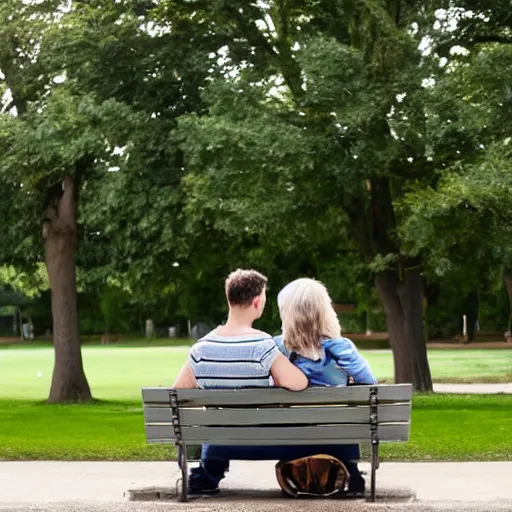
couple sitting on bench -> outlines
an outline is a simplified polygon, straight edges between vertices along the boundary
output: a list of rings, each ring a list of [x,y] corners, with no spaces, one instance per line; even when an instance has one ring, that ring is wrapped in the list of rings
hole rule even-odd
[[[187,361],[182,368],[174,384],[174,388],[204,388],[281,387],[298,392],[309,386],[346,386],[350,378],[356,384],[375,384],[376,380],[367,362],[358,352],[352,341],[341,336],[339,322],[326,289],[319,281],[303,278],[290,283],[277,295],[283,334],[275,338],[252,327],[253,322],[262,316],[266,300],[266,277],[253,270],[237,270],[228,276],[225,285],[229,314],[226,324],[216,328],[192,347]],[[358,468],[359,449],[357,445],[278,446],[232,446],[202,445],[201,466],[192,470],[189,477],[189,495],[210,494],[219,492],[219,483],[229,468],[229,460],[291,460],[318,454],[330,455],[342,461],[350,475],[348,495],[359,496],[364,494],[365,482]]]

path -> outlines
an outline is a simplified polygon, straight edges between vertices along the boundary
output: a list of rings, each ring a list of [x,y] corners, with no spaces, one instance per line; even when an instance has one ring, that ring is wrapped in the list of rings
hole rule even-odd
[[[178,504],[174,501],[145,503],[131,503],[122,500],[126,490],[136,490],[135,495],[140,499],[142,490],[152,487],[164,488],[171,493],[178,472],[176,464],[171,462],[0,462],[0,481],[2,485],[0,496],[0,510],[58,511],[62,510],[106,512],[123,510],[153,512],[178,507],[187,510],[213,512],[218,510],[237,512],[283,510],[306,511],[318,509],[318,501],[299,501],[283,499],[278,491],[272,461],[256,462],[236,462],[224,484],[225,496],[195,501],[188,505]],[[377,487],[381,495],[394,494],[397,487],[400,501],[393,503],[382,501],[376,505],[361,501],[352,502],[322,501],[322,511],[347,510],[359,512],[384,510],[398,512],[403,510],[434,511],[456,510],[465,511],[492,510],[512,511],[512,487],[510,481],[512,462],[484,462],[480,463],[383,463],[378,473]]]
[[[434,349],[463,350],[470,349],[468,350],[481,349],[499,349],[512,350],[512,343],[499,340],[500,341],[477,341],[466,344],[461,343],[445,342],[432,341],[427,343],[427,347],[429,350]]]
[[[435,393],[464,394],[512,394],[512,383],[487,383],[463,384],[441,383],[434,383],[433,387]]]

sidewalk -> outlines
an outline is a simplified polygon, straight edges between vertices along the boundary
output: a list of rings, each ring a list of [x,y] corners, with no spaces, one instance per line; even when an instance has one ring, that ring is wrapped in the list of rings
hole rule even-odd
[[[141,498],[145,489],[158,488],[174,494],[174,482],[178,474],[177,465],[171,462],[0,462],[0,510],[29,510],[34,511],[57,510],[84,510],[107,511],[111,510],[144,511],[163,510],[162,506],[183,507],[189,510],[200,511],[233,510],[237,512],[264,510],[312,510],[320,505],[318,501],[296,501],[282,498],[277,485],[272,461],[255,462],[234,462],[227,479],[223,483],[224,495],[196,501],[188,505],[178,504],[173,500],[159,503],[130,503],[125,500],[131,496]],[[382,463],[377,475],[377,488],[381,496],[397,493],[398,503],[382,501],[376,505],[360,501],[322,501],[322,511],[339,510],[363,511],[370,510],[425,510],[512,510],[512,462],[472,462],[468,463]]]
[[[512,383],[479,383],[471,384],[473,383],[465,384],[441,383],[434,383],[433,386],[434,392],[438,393],[459,394],[512,394]]]

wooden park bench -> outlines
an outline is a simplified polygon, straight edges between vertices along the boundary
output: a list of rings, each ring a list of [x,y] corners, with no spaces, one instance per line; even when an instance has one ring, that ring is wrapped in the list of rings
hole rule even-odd
[[[376,471],[379,465],[379,443],[384,442],[400,442],[409,440],[412,388],[410,384],[394,385],[353,386],[332,388],[312,387],[300,392],[292,392],[282,389],[272,388],[223,390],[219,389],[196,389],[146,388],[142,389],[146,435],[148,443],[163,444],[175,444],[178,448],[178,462],[183,476],[177,483],[179,501],[187,501],[188,467],[190,448],[205,443],[221,445],[306,445],[371,443],[371,501],[375,501]]]

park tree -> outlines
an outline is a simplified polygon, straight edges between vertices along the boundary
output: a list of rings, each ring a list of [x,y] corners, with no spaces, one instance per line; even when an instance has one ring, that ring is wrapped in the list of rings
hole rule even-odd
[[[328,223],[323,216],[329,209],[337,208],[344,230],[332,224],[332,237],[346,236],[347,247],[357,247],[362,259],[374,273],[375,285],[385,310],[395,366],[395,382],[412,382],[416,390],[429,391],[432,387],[423,332],[424,280],[430,254],[428,247],[413,248],[402,228],[411,212],[399,206],[409,192],[435,190],[440,179],[461,161],[477,158],[482,149],[462,121],[461,104],[479,88],[466,80],[459,83],[456,96],[452,96],[454,66],[472,66],[462,59],[466,51],[462,43],[476,45],[487,38],[504,37],[504,32],[489,26],[489,14],[484,6],[404,2],[330,2],[323,4],[275,1],[252,4],[211,2],[207,6],[192,4],[198,20],[214,20],[218,30],[231,34],[231,42],[212,55],[212,83],[204,95],[210,107],[207,115],[186,116],[180,123],[183,147],[191,173],[186,177],[194,206],[206,212],[216,210],[216,225],[234,232],[244,229],[257,233],[276,231],[276,225],[283,224],[290,233],[304,233],[304,218],[313,216]],[[196,202],[197,197],[209,197],[207,204]],[[162,2],[170,9],[178,2]],[[498,7],[492,20],[500,19]]]
[[[25,208],[19,219],[10,216],[6,219],[12,230],[26,229],[28,224],[32,230],[24,231],[26,244],[36,239],[37,228],[42,231],[44,258],[51,288],[55,363],[49,402],[86,401],[91,398],[81,359],[76,307],[76,281],[75,262],[78,239],[77,222],[77,203],[81,185],[85,185],[97,162],[109,156],[109,135],[115,134],[115,138],[121,137],[130,120],[130,113],[113,101],[98,103],[93,97],[87,96],[76,98],[54,88],[50,97],[36,100],[26,107],[25,114],[3,120],[4,146],[2,166],[3,180],[14,184],[17,189],[10,199]],[[18,257],[21,246],[12,247],[14,257]],[[18,226],[25,221],[24,227]]]
[[[74,76],[76,89],[93,91],[100,99],[114,98],[128,105],[144,119],[130,143],[119,149],[120,157],[115,170],[90,183],[83,195],[82,217],[86,234],[87,253],[78,255],[79,265],[84,268],[83,279],[92,288],[102,289],[105,278],[114,278],[139,304],[142,312],[153,312],[157,303],[175,300],[176,309],[185,317],[191,313],[190,297],[195,293],[201,297],[211,285],[206,277],[227,266],[225,257],[221,262],[213,248],[223,247],[222,242],[204,231],[202,241],[192,236],[184,224],[184,205],[181,184],[185,171],[182,152],[177,141],[170,138],[181,115],[205,109],[201,94],[210,66],[209,53],[225,42],[222,35],[198,29],[192,17],[177,9],[165,19],[153,2],[138,2],[124,1],[105,8],[104,2],[84,2],[67,25],[60,29],[53,41],[53,53],[63,55],[63,64]],[[203,243],[211,246],[209,257],[204,257],[200,250]],[[95,64],[88,67],[81,66],[84,61]],[[197,255],[192,263],[191,254]]]
[[[510,77],[512,73],[512,40],[507,29],[507,17],[499,16],[499,3],[495,10],[487,11],[471,23],[463,22],[465,38],[459,41],[465,45],[458,48],[458,58],[451,60],[443,85],[435,93],[451,100],[450,123],[459,134],[468,150],[460,153],[459,158],[447,167],[434,186],[422,189],[414,187],[406,194],[402,203],[404,221],[399,231],[411,253],[427,255],[429,275],[440,278],[451,273],[463,274],[465,280],[477,286],[489,275],[501,275],[511,301],[512,297],[510,283],[512,246],[510,237],[512,228],[510,191],[511,181],[510,161],[512,142],[507,122],[512,114],[512,94],[510,88]],[[438,117],[434,122],[445,125],[447,121]]]
[[[55,352],[55,364],[49,400],[53,402],[91,400],[91,394],[83,369],[76,316],[75,253],[76,249],[76,198],[78,194],[77,181],[93,158],[83,140],[72,148],[67,147],[73,137],[80,136],[79,129],[68,135],[67,130],[81,122],[78,102],[64,93],[53,95],[52,84],[57,75],[55,70],[45,68],[40,58],[41,45],[51,28],[63,15],[58,9],[60,2],[48,2],[43,6],[14,0],[2,3],[0,7],[2,47],[0,53],[0,66],[4,96],[1,134],[2,155],[1,172],[2,188],[7,187],[11,192],[4,222],[8,229],[2,232],[3,260],[9,262],[23,261],[33,265],[42,260],[42,245],[52,293],[52,305]]]
[[[115,38],[130,38],[135,47],[145,53],[144,43],[153,38],[132,21],[128,28],[112,23],[124,14],[136,21],[138,16],[125,5],[110,4],[110,9],[98,2],[27,2],[12,0],[0,5],[2,45],[0,52],[0,66],[4,96],[4,112],[1,117],[1,170],[2,192],[9,189],[10,195],[3,210],[8,229],[2,233],[2,260],[7,263],[30,265],[42,261],[46,263],[52,295],[53,332],[55,351],[55,365],[49,397],[49,402],[86,401],[92,397],[83,368],[76,312],[76,256],[83,262],[93,261],[97,253],[78,252],[81,239],[86,250],[105,241],[102,231],[91,231],[95,224],[88,225],[78,205],[91,198],[90,190],[101,187],[97,184],[119,169],[124,160],[121,148],[130,147],[133,140],[143,133],[151,133],[150,117],[141,115],[120,94],[115,98],[114,78],[119,89],[124,87],[113,75],[107,75],[105,58],[115,45]],[[95,16],[104,21],[103,26],[110,22],[111,33],[100,32],[100,37],[78,61],[72,52],[78,44],[86,45],[84,27],[94,27]],[[83,76],[107,89],[89,88]],[[63,33],[69,37],[65,51]],[[136,88],[136,82],[132,82],[130,90]]]
[[[490,197],[487,209],[480,202],[480,213],[486,212],[491,225],[491,237],[485,237],[484,242],[495,244],[490,249],[501,272],[509,300],[510,311],[506,336],[509,339],[512,328],[512,245],[508,242],[510,238],[510,214],[508,198],[503,195],[509,184],[510,167],[507,165],[510,160],[510,131],[506,125],[512,114],[512,95],[510,87],[510,78],[512,71],[512,34],[510,29],[512,22],[512,13],[508,3],[500,1],[489,6],[481,2],[462,0],[456,3],[456,7],[474,16],[465,15],[461,21],[459,44],[469,52],[469,66],[465,69],[472,93],[470,102],[465,96],[465,104],[470,106],[465,116],[469,125],[478,128],[478,147],[484,150],[484,157],[480,156],[474,165],[465,166],[469,176],[460,177],[465,173],[459,173],[459,179],[467,179],[481,189],[481,195]]]
[[[73,88],[74,94],[87,90],[104,99],[112,97],[129,105],[149,121],[138,131],[116,165],[120,168],[90,182],[81,194],[82,249],[77,255],[80,269],[89,268],[82,276],[89,286],[102,289],[105,277],[109,276],[126,286],[143,311],[151,311],[159,302],[176,297],[175,306],[181,316],[195,320],[221,319],[223,298],[218,282],[235,266],[253,265],[277,277],[274,286],[282,284],[297,272],[311,271],[313,255],[321,243],[323,248],[329,229],[340,224],[339,213],[331,211],[329,225],[319,231],[319,223],[310,221],[299,240],[282,226],[264,238],[265,252],[255,234],[242,228],[236,232],[216,228],[221,222],[222,213],[214,207],[208,211],[208,196],[193,196],[193,177],[187,178],[181,142],[174,134],[179,119],[190,112],[206,113],[204,90],[212,78],[211,54],[228,42],[230,35],[218,30],[211,20],[207,28],[198,23],[188,6],[167,11],[163,6],[152,9],[128,2],[110,9],[98,9],[90,2],[83,5],[52,39],[51,53],[57,55],[75,81],[67,86]],[[80,65],[83,61],[96,63],[88,68]],[[288,273],[278,272],[278,266],[287,268]],[[306,234],[317,231],[317,237]]]
[[[191,9],[200,9],[196,19],[214,19],[218,29],[231,34],[231,43],[212,56],[212,84],[204,95],[210,107],[208,115],[187,117],[181,121],[182,146],[192,173],[187,178],[193,200],[199,196],[211,198],[205,209],[217,208],[217,221],[235,232],[243,228],[254,232],[275,231],[278,224],[294,234],[304,233],[305,219],[312,216],[328,225],[328,213],[335,209],[343,227],[331,224],[331,237],[344,236],[348,248],[356,246],[363,260],[374,269],[375,283],[386,313],[395,366],[396,382],[412,382],[417,390],[431,390],[431,379],[422,331],[423,263],[421,257],[408,255],[397,233],[398,221],[394,204],[412,182],[431,180],[444,159],[429,144],[424,105],[430,93],[424,82],[439,70],[431,58],[418,48],[434,17],[424,4],[397,2],[330,2],[324,5],[301,2],[272,2],[253,4],[212,2],[205,9],[195,4]]]
[[[178,116],[202,109],[200,93],[210,68],[208,53],[224,43],[222,34],[198,30],[190,15],[179,10],[162,19],[154,2],[117,1],[30,2],[11,0],[1,5],[3,43],[0,65],[5,103],[1,121],[1,193],[7,196],[1,207],[10,229],[3,234],[1,261],[23,266],[45,260],[50,280],[56,360],[49,401],[86,401],[92,397],[82,367],[76,312],[76,263],[80,266],[80,280],[90,288],[103,289],[106,278],[148,305],[155,295],[178,294],[184,279],[177,262],[185,260],[195,246],[181,230],[183,205],[179,187],[184,173],[182,150],[170,138]]]

